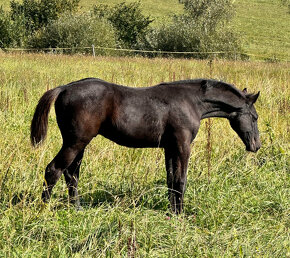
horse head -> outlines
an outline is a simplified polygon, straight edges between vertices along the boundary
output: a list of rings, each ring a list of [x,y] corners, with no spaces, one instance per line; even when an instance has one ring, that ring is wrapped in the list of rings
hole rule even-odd
[[[261,148],[261,144],[259,134],[258,126],[257,124],[258,116],[254,105],[257,100],[259,96],[260,92],[256,94],[248,94],[246,89],[244,89],[243,92],[245,95],[245,105],[241,109],[230,114],[229,118],[230,124],[233,129],[239,136],[245,145],[247,151],[256,152]]]

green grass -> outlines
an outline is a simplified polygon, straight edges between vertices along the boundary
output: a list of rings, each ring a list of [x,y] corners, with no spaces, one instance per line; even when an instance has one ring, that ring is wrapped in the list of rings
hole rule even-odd
[[[290,255],[289,236],[289,65],[285,63],[274,63],[214,61],[212,75],[207,61],[168,59],[116,58],[30,54],[0,54],[0,253],[0,257],[115,257],[132,256],[134,251],[136,257],[230,257],[234,256],[275,257],[286,257]],[[92,76],[135,87],[155,84],[164,81],[201,77],[211,77],[224,80],[241,88],[247,87],[249,91],[261,91],[261,96],[256,104],[263,147],[257,154],[246,153],[243,144],[231,129],[227,121],[213,118],[211,163],[210,176],[207,171],[207,134],[204,121],[193,145],[189,167],[187,192],[185,198],[185,213],[179,217],[173,216],[168,220],[166,180],[163,152],[159,149],[131,149],[119,146],[101,137],[94,139],[87,149],[81,169],[81,175],[79,189],[84,210],[78,211],[67,205],[67,192],[63,178],[58,182],[54,190],[51,203],[44,207],[40,199],[44,168],[61,147],[61,137],[56,124],[54,110],[50,115],[48,136],[44,145],[37,149],[32,148],[29,141],[29,128],[34,109],[41,95],[48,89],[82,78]]]
[[[178,0],[162,0],[158,1],[150,0],[141,0],[140,3],[141,3],[141,7],[146,15],[150,15],[152,18],[156,19],[160,22],[164,21],[164,17],[167,17],[173,14],[181,13],[183,9],[183,5],[179,4]],[[94,0],[81,0],[80,3],[80,11],[84,11],[91,10],[93,6],[97,4],[106,4],[110,6],[123,2],[137,2],[134,0],[126,0],[122,1],[116,0],[107,0],[109,1],[102,0],[98,1]],[[10,5],[10,1],[8,0],[0,0],[0,5],[1,7],[2,5],[5,10],[9,10]]]
[[[236,1],[237,9],[237,14],[233,24],[236,30],[240,33],[243,43],[243,48],[245,52],[255,56],[256,57],[251,56],[252,59],[270,59],[275,61],[277,59],[290,61],[290,31],[289,27],[290,21],[290,15],[288,12],[287,6],[283,6],[279,0],[240,0]],[[154,24],[164,23],[168,20],[170,15],[174,14],[178,14],[182,12],[182,5],[176,0],[163,0],[159,1],[147,0],[141,0],[141,6],[144,11],[144,14],[149,15],[155,19]],[[85,11],[91,9],[96,2],[95,0],[81,0],[80,4],[81,8],[80,11]],[[101,0],[97,2],[111,5],[122,2],[123,1],[111,0]],[[4,9],[9,9],[9,1],[4,0],[0,0],[0,5],[3,5]],[[135,0],[127,0],[127,2],[132,2]]]
[[[160,23],[165,22],[171,15],[176,14],[182,13],[183,9],[183,5],[182,5],[177,1],[179,0],[162,0],[158,1],[150,0],[142,0],[140,1],[142,10],[145,15],[149,15],[151,17],[156,21],[154,22]],[[80,4],[85,10],[90,9],[96,4],[95,0],[81,0]],[[123,2],[137,2],[134,0],[128,0],[124,1],[114,0],[104,1],[106,0],[99,0],[101,1],[97,1],[97,3],[106,4],[110,6]]]
[[[254,1],[250,0],[244,0],[240,1],[237,1],[237,15],[234,23],[236,28],[241,34],[242,38],[244,38],[243,48],[249,53],[257,55],[257,60],[260,56],[275,59],[275,58],[279,59],[290,60],[290,29],[289,25],[290,21],[290,15],[288,12],[287,6],[282,6],[278,0],[258,0]]]

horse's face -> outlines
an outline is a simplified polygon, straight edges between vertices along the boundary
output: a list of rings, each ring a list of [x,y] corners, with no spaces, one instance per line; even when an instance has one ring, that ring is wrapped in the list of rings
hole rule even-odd
[[[232,113],[229,118],[231,126],[233,129],[239,136],[245,145],[247,151],[256,152],[260,149],[261,145],[258,127],[257,123],[258,117],[254,104],[259,96],[259,93],[255,95],[247,95],[247,103],[241,111]]]

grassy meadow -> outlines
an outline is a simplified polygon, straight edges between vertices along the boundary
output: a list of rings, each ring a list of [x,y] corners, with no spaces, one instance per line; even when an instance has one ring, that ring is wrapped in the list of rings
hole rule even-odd
[[[42,54],[0,54],[0,257],[193,257],[197,256],[216,257],[250,256],[255,257],[290,257],[289,232],[289,98],[289,63],[250,62],[215,60],[210,69],[208,61],[172,59],[160,59],[70,56]],[[249,91],[262,91],[256,107],[260,117],[258,122],[263,146],[257,154],[247,153],[241,141],[224,119],[211,119],[211,152],[207,147],[208,131],[204,120],[193,145],[188,174],[188,185],[185,197],[185,212],[180,216],[168,216],[168,205],[163,151],[159,149],[131,149],[119,146],[99,136],[93,140],[86,150],[81,169],[79,188],[83,210],[77,211],[67,203],[67,192],[64,179],[59,180],[54,190],[51,202],[47,205],[43,205],[40,198],[45,167],[56,154],[61,146],[61,138],[56,122],[53,108],[50,114],[48,136],[44,144],[35,150],[31,147],[29,139],[30,124],[35,107],[42,94],[48,89],[85,77],[98,77],[105,80],[134,87],[154,85],[160,82],[199,77],[209,77],[235,84],[240,89],[247,87]],[[208,169],[208,155],[211,164]]]
[[[247,53],[256,55],[255,59],[267,58],[271,59],[290,60],[290,31],[289,27],[290,19],[290,15],[286,5],[283,7],[280,0],[240,0],[236,1],[237,11],[234,21],[234,25],[236,29],[240,34],[243,42],[242,47]]]

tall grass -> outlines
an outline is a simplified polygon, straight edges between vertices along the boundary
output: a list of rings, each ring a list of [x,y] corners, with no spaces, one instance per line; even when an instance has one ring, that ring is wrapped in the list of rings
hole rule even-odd
[[[290,255],[289,239],[289,65],[285,63],[235,62],[214,60],[210,69],[208,61],[169,59],[112,58],[31,54],[0,54],[0,237],[0,256],[9,257],[60,257],[120,256],[139,257],[250,256],[285,257]],[[131,149],[119,146],[99,136],[87,148],[81,170],[79,189],[83,210],[78,211],[67,205],[68,198],[64,179],[60,180],[55,187],[51,202],[45,207],[40,200],[44,168],[61,147],[61,139],[53,110],[50,115],[48,136],[44,145],[37,149],[32,149],[29,140],[29,128],[33,112],[39,98],[46,90],[85,77],[98,77],[105,80],[134,87],[152,85],[165,81],[202,77],[211,77],[233,83],[240,89],[247,87],[249,91],[261,91],[261,96],[256,104],[263,147],[257,154],[246,153],[242,143],[231,129],[227,121],[220,119],[211,119],[210,152],[210,173],[208,173],[208,134],[204,121],[193,144],[189,166],[187,191],[185,197],[185,210],[184,215],[168,217],[166,179],[163,153],[162,149]]]

